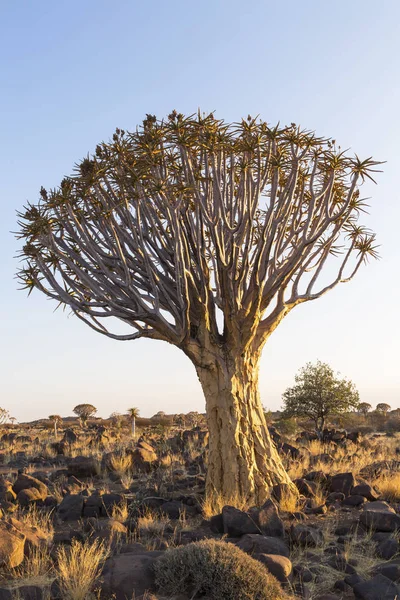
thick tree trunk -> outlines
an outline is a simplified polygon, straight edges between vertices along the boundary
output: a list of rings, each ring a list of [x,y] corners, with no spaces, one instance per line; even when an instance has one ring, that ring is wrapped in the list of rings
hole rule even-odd
[[[218,358],[211,367],[195,367],[206,398],[207,419],[210,436],[207,481],[207,495],[220,495],[230,503],[237,498],[244,499],[255,504],[260,504],[268,497],[271,486],[280,483],[293,485],[285,470],[267,429],[258,387],[259,355]]]

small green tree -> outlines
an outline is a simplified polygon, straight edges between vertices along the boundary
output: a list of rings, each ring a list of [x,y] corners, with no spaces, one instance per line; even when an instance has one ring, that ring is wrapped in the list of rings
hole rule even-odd
[[[295,385],[285,391],[283,395],[284,405],[284,414],[285,418],[294,417],[305,417],[311,419],[315,425],[316,432],[320,435],[325,426],[326,420],[330,415],[343,413],[358,407],[359,401],[359,395],[353,382],[339,378],[328,364],[318,361],[316,364],[308,363],[299,372],[295,377]]]
[[[371,404],[370,404],[366,402],[362,402],[358,405],[357,409],[359,413],[365,416],[370,412],[372,408]]]
[[[391,407],[389,404],[385,403],[379,403],[378,405],[377,403],[376,410],[377,412],[382,413],[386,415],[391,409]]]
[[[135,438],[136,432],[136,417],[137,419],[140,413],[139,409],[136,407],[132,407],[127,410],[128,417],[131,422],[131,429],[133,438]]]
[[[85,404],[80,404],[76,406],[73,410],[74,413],[80,418],[81,422],[85,425],[89,417],[93,416],[97,411],[96,407],[90,404],[84,403]]]

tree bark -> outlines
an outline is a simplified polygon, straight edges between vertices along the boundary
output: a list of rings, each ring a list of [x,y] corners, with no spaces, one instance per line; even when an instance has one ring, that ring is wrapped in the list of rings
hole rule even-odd
[[[270,437],[266,424],[258,387],[259,363],[260,354],[243,354],[224,356],[220,353],[213,363],[205,367],[195,367],[205,395],[208,426],[210,435],[206,493],[212,496],[221,496],[229,503],[239,498],[255,504],[262,504],[268,496],[270,488],[275,484],[282,483],[293,485],[283,466],[275,446]]]

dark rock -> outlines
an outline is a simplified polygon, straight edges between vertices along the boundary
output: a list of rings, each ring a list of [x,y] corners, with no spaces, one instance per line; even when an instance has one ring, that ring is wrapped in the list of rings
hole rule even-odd
[[[340,473],[332,476],[330,484],[330,492],[342,492],[346,496],[350,495],[350,492],[356,483],[353,473],[350,472],[346,473]]]
[[[398,600],[400,589],[395,583],[386,577],[378,573],[378,575],[367,581],[356,584],[353,589],[354,595],[357,600]]]
[[[284,526],[282,521],[279,516],[278,510],[274,502],[269,499],[264,504],[255,514],[255,521],[263,534],[263,535],[275,537],[284,537]]]
[[[378,543],[376,550],[377,555],[381,558],[386,560],[390,560],[392,558],[398,553],[399,549],[399,544],[397,540],[393,539],[387,539]]]
[[[68,476],[74,476],[77,478],[87,478],[96,476],[98,473],[98,464],[96,460],[92,457],[80,456],[76,457],[68,460],[67,464],[67,468]]]
[[[156,559],[163,552],[148,552],[145,554],[127,553],[123,553],[107,560],[104,566],[101,586],[103,594],[111,596],[117,600],[126,600],[126,598],[138,597],[148,592],[154,591],[154,570],[153,566]]]
[[[60,519],[64,521],[68,521],[77,520],[81,518],[83,513],[84,499],[81,495],[72,494],[64,497],[58,508],[57,513]]]
[[[302,524],[298,524],[291,527],[290,534],[292,540],[294,544],[302,546],[306,546],[311,547],[319,545],[323,540],[323,535],[321,531],[317,528]]]
[[[241,549],[250,555],[257,554],[272,554],[284,556],[289,558],[289,549],[285,542],[278,538],[270,537],[257,534],[246,534],[235,544]]]
[[[309,498],[314,496],[314,492],[312,487],[309,482],[305,479],[297,479],[292,482],[296,485],[296,486],[300,494],[301,494]]]
[[[400,516],[393,511],[383,509],[381,510],[375,510],[371,508],[367,510],[365,505],[363,510],[360,515],[360,521],[367,529],[371,529],[375,531],[388,532],[393,532],[400,529]]]
[[[374,488],[370,485],[366,483],[361,483],[359,484],[354,486],[351,491],[351,495],[357,495],[362,496],[368,500],[370,501],[374,501],[378,499],[379,495]]]
[[[400,559],[394,559],[394,560],[380,564],[375,567],[375,572],[384,576],[393,581],[398,582],[400,581]]]
[[[366,500],[365,496],[357,495],[353,494],[349,496],[343,501],[343,506],[353,506],[358,507],[365,503],[367,501]]]
[[[213,533],[222,534],[224,533],[224,525],[223,521],[222,514],[218,514],[211,517],[209,522],[210,526],[210,528]]]
[[[260,529],[248,513],[242,511],[231,506],[224,506],[222,510],[222,515],[224,530],[225,533],[232,537],[240,537],[246,534],[257,534],[261,533]]]
[[[48,488],[44,483],[37,479],[28,475],[24,474],[19,474],[16,480],[13,485],[13,491],[18,495],[21,491],[26,490],[32,488],[36,489],[39,493],[37,499],[44,500],[48,494]]]

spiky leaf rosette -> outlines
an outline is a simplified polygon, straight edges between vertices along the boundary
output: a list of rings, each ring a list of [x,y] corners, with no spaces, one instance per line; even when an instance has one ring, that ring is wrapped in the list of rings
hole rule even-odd
[[[216,119],[213,114],[185,116],[174,111],[162,122],[149,115],[133,134],[117,129],[110,143],[99,143],[94,156],[81,160],[72,176],[64,179],[56,190],[41,190],[39,203],[27,206],[19,215],[20,238],[24,238],[23,256],[26,262],[18,274],[26,289],[38,289],[61,304],[69,306],[77,316],[102,334],[122,340],[147,337],[165,340],[187,349],[206,329],[216,340],[246,345],[269,334],[294,305],[317,298],[341,282],[349,281],[368,257],[377,255],[375,236],[358,222],[366,204],[360,196],[359,186],[376,171],[377,162],[369,158],[363,161],[336,148],[336,143],[294,126],[276,128],[257,118],[250,117],[232,125]],[[129,329],[124,333],[113,332],[109,317],[119,318]],[[217,308],[223,312],[224,332],[218,331]],[[321,276],[324,271],[332,278],[327,282]]]

